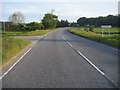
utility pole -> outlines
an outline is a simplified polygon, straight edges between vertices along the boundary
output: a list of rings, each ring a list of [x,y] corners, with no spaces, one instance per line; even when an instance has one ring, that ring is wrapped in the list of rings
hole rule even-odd
[[[40,13],[40,24],[42,22],[41,15]]]
[[[53,16],[53,12],[56,10],[52,9],[51,10],[51,22],[52,24]],[[51,26],[51,28],[52,28],[52,27]]]
[[[3,22],[3,30],[5,33],[5,22]]]
[[[51,13],[52,15],[55,10],[53,9],[51,9]]]

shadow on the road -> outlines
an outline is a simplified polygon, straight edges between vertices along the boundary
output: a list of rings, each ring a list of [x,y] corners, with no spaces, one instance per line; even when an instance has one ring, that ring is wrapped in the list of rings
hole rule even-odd
[[[67,41],[60,39],[44,39],[41,41],[52,42],[67,42],[65,41],[72,42],[80,42],[80,40],[65,40]]]

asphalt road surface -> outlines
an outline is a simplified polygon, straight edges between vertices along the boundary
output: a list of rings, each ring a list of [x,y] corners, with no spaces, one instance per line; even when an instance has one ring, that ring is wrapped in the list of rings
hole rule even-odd
[[[118,83],[118,50],[109,46],[79,37],[70,33],[65,30],[60,30],[49,34],[42,39],[43,40],[35,39],[39,41],[38,42],[30,51],[30,52],[26,54],[18,64],[7,74],[3,77],[2,82],[3,88],[114,88]]]

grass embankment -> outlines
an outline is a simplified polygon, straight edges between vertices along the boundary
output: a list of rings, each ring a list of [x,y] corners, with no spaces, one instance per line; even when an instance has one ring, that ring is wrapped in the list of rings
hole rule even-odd
[[[5,62],[13,56],[15,55],[22,50],[28,45],[30,44],[30,41],[22,39],[7,37],[3,36],[2,39],[2,62],[4,63]]]
[[[86,31],[82,28],[72,28],[67,30],[72,33],[80,36],[86,38],[99,42],[109,45],[110,45],[114,47],[120,48],[120,43],[118,41],[119,37],[120,39],[119,35],[113,35],[107,36],[109,35],[103,35],[103,38],[101,34],[97,34],[92,32],[88,32]]]
[[[29,31],[23,31],[25,32],[17,31],[7,31],[3,33],[3,35],[8,36],[39,36],[44,35],[50,32],[62,29],[63,28],[57,28],[55,29],[51,29],[43,30]]]

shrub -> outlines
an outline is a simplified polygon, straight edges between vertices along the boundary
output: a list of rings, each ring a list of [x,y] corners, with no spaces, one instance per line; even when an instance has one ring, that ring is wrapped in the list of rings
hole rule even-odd
[[[26,29],[31,31],[40,30],[44,28],[44,25],[41,23],[36,22],[32,22],[27,24],[26,25]]]
[[[94,26],[90,26],[89,29],[89,31],[93,32]]]

